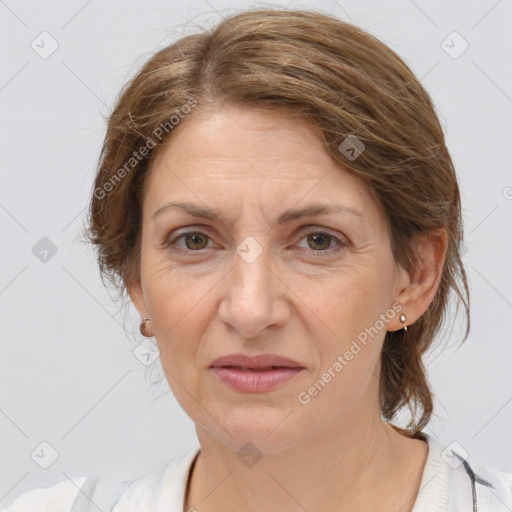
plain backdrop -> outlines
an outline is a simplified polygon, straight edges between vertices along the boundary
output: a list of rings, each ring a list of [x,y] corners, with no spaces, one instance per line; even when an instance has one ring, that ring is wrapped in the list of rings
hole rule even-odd
[[[512,3],[507,0],[456,1],[448,2],[431,0],[276,2],[263,3],[195,0],[187,4],[161,0],[120,1],[78,0],[54,1],[0,0],[0,149],[0,216],[1,234],[0,313],[0,505],[6,505],[27,489],[47,486],[69,477],[105,474],[129,478],[140,476],[185,453],[197,443],[193,422],[184,414],[161,377],[158,358],[153,363],[138,331],[139,318],[132,305],[126,314],[102,284],[92,250],[79,241],[98,156],[105,130],[105,120],[120,89],[152,53],[184,35],[216,23],[221,17],[245,8],[270,5],[320,9],[357,24],[385,42],[403,58],[433,97],[460,180],[466,233],[464,261],[468,271],[472,296],[472,328],[467,342],[459,348],[460,322],[452,318],[453,329],[426,360],[436,400],[435,416],[427,429],[446,445],[455,441],[467,451],[470,460],[512,472],[512,274],[511,270],[512,162]]]

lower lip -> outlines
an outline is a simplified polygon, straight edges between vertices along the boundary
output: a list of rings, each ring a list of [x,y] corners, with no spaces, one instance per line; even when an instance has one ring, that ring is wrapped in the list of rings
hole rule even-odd
[[[223,382],[235,390],[242,392],[255,393],[268,391],[289,380],[304,369],[300,367],[288,368],[278,368],[271,370],[257,371],[245,370],[223,367],[214,367],[210,369],[218,375]]]

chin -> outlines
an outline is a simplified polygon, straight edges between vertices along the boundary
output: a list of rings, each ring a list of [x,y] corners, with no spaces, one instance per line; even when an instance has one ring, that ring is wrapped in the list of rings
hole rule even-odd
[[[274,408],[266,407],[261,404],[251,408],[246,405],[237,410],[238,406],[234,405],[230,406],[224,417],[220,412],[215,415],[222,427],[208,420],[210,432],[221,441],[232,448],[236,452],[254,449],[262,454],[270,454],[282,452],[295,446],[299,443],[305,427],[301,430],[297,422],[296,413],[290,413],[292,408]]]

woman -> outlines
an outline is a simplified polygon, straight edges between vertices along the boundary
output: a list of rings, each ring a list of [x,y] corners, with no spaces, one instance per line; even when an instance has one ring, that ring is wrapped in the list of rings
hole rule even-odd
[[[155,338],[169,387],[195,424],[200,447],[141,479],[116,485],[84,478],[25,493],[7,511],[35,510],[196,511],[395,511],[407,512],[508,511],[512,506],[512,474],[468,464],[466,457],[423,432],[432,414],[433,400],[422,359],[444,322],[450,291],[460,298],[467,316],[469,311],[468,285],[460,254],[462,235],[461,205],[456,175],[429,95],[400,58],[380,41],[357,27],[318,13],[305,11],[255,10],[232,16],[208,32],[185,37],[154,55],[124,89],[110,117],[90,207],[90,241],[97,246],[100,270],[129,295],[141,316],[141,334]],[[391,422],[405,406],[412,417],[404,430]]]

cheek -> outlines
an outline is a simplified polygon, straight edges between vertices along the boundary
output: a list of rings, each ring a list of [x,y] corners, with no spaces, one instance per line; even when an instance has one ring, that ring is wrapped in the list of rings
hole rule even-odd
[[[196,359],[197,345],[202,336],[203,323],[201,319],[206,317],[207,295],[212,286],[208,284],[209,279],[198,279],[192,280],[188,277],[184,276],[168,265],[162,264],[151,267],[148,260],[142,268],[142,277],[144,284],[144,291],[148,306],[148,313],[151,318],[154,331],[154,336],[160,351],[160,359],[165,375],[174,393],[179,393],[179,386],[171,376],[188,388],[193,385],[193,377],[196,371],[195,365]]]
[[[330,276],[324,280],[316,280],[303,289],[303,296],[307,298],[306,303],[322,324],[326,327],[325,332],[330,336],[322,337],[331,343],[345,343],[347,339],[357,335],[364,328],[374,324],[381,314],[389,307],[390,287],[389,283],[383,280],[377,271],[373,269],[355,268],[353,267],[334,276]]]
[[[379,383],[379,363],[385,332],[385,325],[375,325],[381,311],[378,301],[374,301],[371,291],[359,288],[357,294],[340,294],[336,301],[331,301],[323,319],[336,334],[332,335],[314,337],[313,342],[319,356],[320,366],[314,369],[305,385],[299,390],[302,394],[297,397],[300,404],[308,403],[309,410],[298,408],[308,414],[323,415],[328,409],[332,421],[342,423],[347,417],[356,417],[356,411],[367,410],[374,405]]]
[[[354,268],[323,285],[317,283],[309,292],[307,299],[313,301],[312,309],[318,317],[321,324],[328,327],[312,335],[321,361],[321,366],[314,377],[334,383],[330,388],[338,390],[332,395],[339,401],[341,395],[349,395],[365,386],[371,373],[378,373],[377,365],[386,331],[386,323],[383,317],[389,319],[390,299],[390,281],[382,278],[384,274],[377,269],[360,267],[358,271]]]
[[[163,339],[167,339],[167,334],[172,335],[173,331],[187,327],[192,327],[195,323],[193,318],[205,313],[208,300],[208,295],[212,290],[218,277],[211,272],[196,273],[192,275],[183,271],[182,267],[171,263],[162,255],[150,255],[142,258],[141,267],[141,276],[144,283],[144,290],[151,312],[155,319],[155,326],[158,333],[163,335]]]

